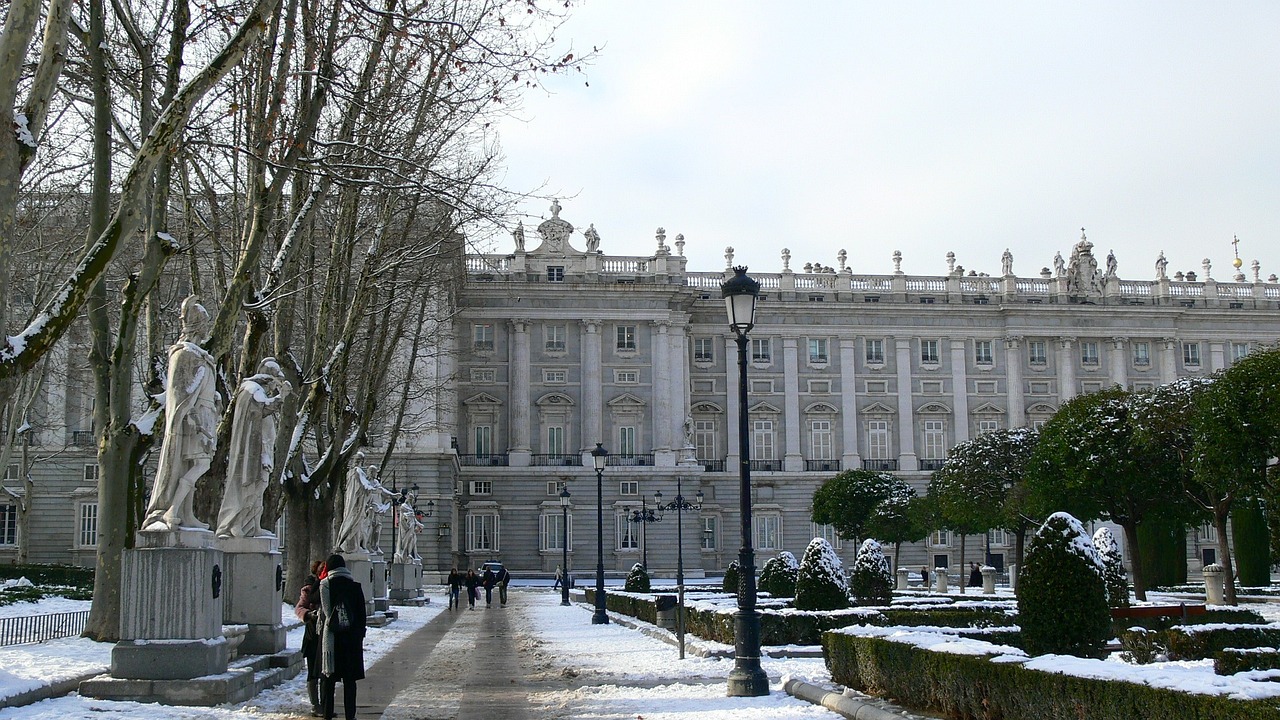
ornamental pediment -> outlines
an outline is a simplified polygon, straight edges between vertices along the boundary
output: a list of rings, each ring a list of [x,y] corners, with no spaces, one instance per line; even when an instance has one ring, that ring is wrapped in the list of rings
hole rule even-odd
[[[606,402],[606,405],[614,409],[629,408],[636,408],[645,406],[646,404],[642,399],[635,395],[630,393],[624,393]]]
[[[474,395],[462,401],[463,404],[468,406],[477,405],[499,405],[504,404],[502,400],[488,393],[482,392]]]
[[[971,410],[971,414],[1004,414],[1005,410],[991,403],[984,403]]]
[[[540,407],[553,406],[557,407],[572,406],[575,404],[572,398],[562,393],[555,392],[548,393],[540,397],[535,401],[535,405]]]
[[[805,407],[803,411],[809,414],[838,414],[838,409],[829,403],[821,402],[815,402]]]
[[[1039,403],[1030,407],[1028,410],[1029,413],[1044,414],[1053,414],[1057,412],[1057,409],[1051,405],[1043,403]]]
[[[952,411],[945,405],[935,402],[927,404],[920,408],[918,412],[926,414],[948,414]]]
[[[879,402],[874,402],[863,407],[861,411],[866,414],[893,414],[897,411]]]
[[[749,413],[777,414],[781,414],[782,411],[778,408],[767,402],[762,401],[749,408]]]
[[[717,414],[725,412],[720,406],[712,402],[699,402],[692,406],[691,411],[695,413],[713,413]]]

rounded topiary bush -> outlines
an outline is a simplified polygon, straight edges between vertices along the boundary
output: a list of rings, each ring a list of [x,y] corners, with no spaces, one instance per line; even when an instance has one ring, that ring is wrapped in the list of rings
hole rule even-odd
[[[1110,628],[1110,615],[1104,581],[1104,564],[1083,526],[1070,514],[1059,512],[1050,516],[1037,532],[1028,545],[1018,579],[1017,600],[1023,648],[1031,655],[1053,653],[1099,658],[1108,639]]]
[[[799,569],[799,565],[792,553],[784,551],[770,559],[764,566],[759,579],[759,590],[767,592],[774,597],[795,597],[796,583]]]
[[[639,563],[635,563],[631,569],[625,581],[624,590],[628,592],[634,592],[645,593],[650,592],[651,586],[650,578],[645,567]]]
[[[722,584],[723,591],[729,593],[737,593],[739,589],[739,583],[740,567],[738,561],[734,560],[726,568]]]
[[[830,610],[846,608],[850,606],[847,583],[843,572],[842,563],[829,542],[822,538],[814,538],[807,548],[799,568],[796,582],[795,607],[801,610]]]
[[[875,539],[867,539],[860,546],[850,573],[850,591],[858,605],[887,605],[892,601],[893,578],[888,561],[880,544]]]
[[[1110,607],[1129,607],[1129,589],[1123,565],[1123,561],[1119,546],[1112,532],[1107,527],[1100,527],[1095,533],[1092,541],[1104,565],[1104,584],[1106,588],[1107,602]]]

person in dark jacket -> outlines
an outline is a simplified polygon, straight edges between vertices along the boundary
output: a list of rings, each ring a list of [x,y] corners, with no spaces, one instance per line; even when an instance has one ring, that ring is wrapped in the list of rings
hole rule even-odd
[[[460,593],[465,577],[455,566],[449,574],[448,580],[449,609],[460,609]]]
[[[321,636],[322,708],[323,716],[328,719],[334,718],[335,685],[339,681],[343,683],[345,716],[347,720],[355,720],[356,714],[357,681],[364,678],[363,641],[365,634],[365,599],[362,589],[346,567],[344,557],[333,553],[326,562],[328,573],[320,585],[321,608],[324,620]]]
[[[464,579],[464,584],[467,589],[470,610],[474,610],[478,594],[478,588],[481,582],[480,578],[474,571],[469,568]]]
[[[507,604],[508,594],[508,588],[511,578],[510,574],[506,568],[502,565],[496,574],[496,579],[499,589],[500,602],[503,607]]]
[[[307,664],[307,684],[312,716],[321,716],[321,705],[319,697],[320,662],[320,641],[318,629],[318,623],[320,615],[320,584],[326,573],[325,562],[316,559],[311,566],[311,572],[300,591],[299,599],[294,609],[296,616],[304,622],[304,632],[301,649]]]
[[[977,563],[971,561],[971,567],[969,575],[968,586],[973,587],[982,587],[982,576],[980,568]]]
[[[485,590],[486,598],[486,607],[492,607],[492,592],[494,587],[497,583],[497,579],[495,574],[491,568],[486,568],[483,575],[481,582]]]

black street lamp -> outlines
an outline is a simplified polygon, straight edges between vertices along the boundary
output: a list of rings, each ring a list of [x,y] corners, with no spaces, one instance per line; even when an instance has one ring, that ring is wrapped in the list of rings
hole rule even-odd
[[[568,516],[570,505],[570,494],[565,485],[559,494],[560,501],[562,508],[562,559],[561,594],[561,606],[570,606],[569,589],[568,538]]]
[[[700,489],[696,494],[696,502],[691,504],[686,501],[682,495],[682,478],[677,475],[677,494],[674,501],[664,506],[661,502],[661,492],[655,493],[659,514],[659,520],[664,511],[675,510],[677,514],[677,571],[676,575],[678,599],[677,612],[677,634],[680,660],[685,658],[684,586],[683,565],[682,517],[683,510],[697,511],[701,509],[704,498],[704,493]]]
[[[647,553],[647,525],[651,523],[660,522],[662,518],[660,510],[661,506],[661,491],[655,493],[655,502],[658,506],[658,512],[647,507],[642,497],[642,508],[633,512],[629,518],[629,522],[641,524],[642,565],[648,572]]]
[[[603,539],[603,494],[602,477],[609,451],[603,448],[602,443],[597,443],[596,447],[590,452],[597,477],[597,554],[595,610],[592,617],[592,624],[608,624],[609,620],[606,609],[606,600],[604,584]]]
[[[748,332],[752,329],[760,285],[748,276],[744,265],[732,268],[736,276],[722,284],[722,295],[725,301],[729,325],[736,336],[739,369],[738,408],[741,541],[739,560],[738,610],[735,614],[735,666],[727,678],[728,696],[739,697],[765,696],[769,694],[768,678],[760,664],[760,622],[756,607],[756,587],[752,533],[752,490],[750,476],[750,438],[748,428],[747,360]]]

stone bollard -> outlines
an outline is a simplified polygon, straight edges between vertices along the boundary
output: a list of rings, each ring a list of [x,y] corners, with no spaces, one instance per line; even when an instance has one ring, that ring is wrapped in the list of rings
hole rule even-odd
[[[1207,605],[1224,605],[1224,571],[1223,566],[1216,564],[1211,564],[1203,567],[1202,571],[1204,579]]]
[[[1010,564],[1008,567],[1010,589],[1016,591],[1017,586],[1018,564]]]
[[[996,578],[997,572],[995,568],[990,566],[983,566],[981,570],[983,585],[983,594],[994,594],[995,590]]]
[[[948,591],[947,580],[947,568],[934,568],[935,586],[935,591],[939,593],[945,593]]]
[[[897,582],[896,590],[905,590],[909,589],[909,577],[910,571],[900,567],[896,572]]]

